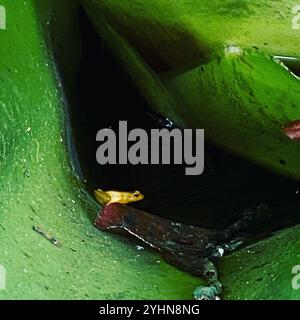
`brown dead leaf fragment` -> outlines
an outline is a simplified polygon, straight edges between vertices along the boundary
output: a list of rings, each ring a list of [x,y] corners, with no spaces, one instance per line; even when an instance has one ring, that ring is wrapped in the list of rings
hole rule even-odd
[[[295,140],[300,140],[300,120],[295,120],[297,121],[293,121],[283,127],[283,131],[285,135],[289,137],[290,139]]]
[[[105,206],[95,222],[96,227],[102,230],[110,230],[114,232],[131,235],[141,240],[161,252],[166,260],[173,265],[194,275],[203,276],[203,259],[213,256],[218,244],[227,241],[231,236],[230,232],[226,232],[213,230],[176,223],[150,214],[134,208],[117,203],[115,203]]]

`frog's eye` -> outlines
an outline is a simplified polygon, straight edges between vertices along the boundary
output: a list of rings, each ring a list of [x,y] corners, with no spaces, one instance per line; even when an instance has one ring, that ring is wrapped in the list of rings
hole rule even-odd
[[[140,196],[140,192],[138,191],[136,191],[133,193],[134,197],[139,197]]]

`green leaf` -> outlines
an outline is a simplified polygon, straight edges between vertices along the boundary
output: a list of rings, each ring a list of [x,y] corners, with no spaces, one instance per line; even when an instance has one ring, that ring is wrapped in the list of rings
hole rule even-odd
[[[100,208],[86,192],[77,175],[70,149],[71,141],[66,96],[74,87],[75,74],[79,51],[77,18],[78,2],[73,0],[49,1],[16,1],[4,0],[0,3],[5,7],[7,16],[7,30],[0,30],[0,103],[1,111],[0,134],[0,263],[7,270],[7,286],[5,290],[0,290],[0,299],[146,299],[167,298],[186,299],[191,298],[194,287],[199,284],[199,280],[175,269],[163,262],[157,254],[147,250],[139,252],[132,242],[98,231],[92,224]],[[32,227],[38,227],[61,243],[61,247],[56,246],[44,236],[34,231]],[[60,70],[54,58],[54,52],[59,60]],[[62,86],[62,78],[65,78],[66,87]]]

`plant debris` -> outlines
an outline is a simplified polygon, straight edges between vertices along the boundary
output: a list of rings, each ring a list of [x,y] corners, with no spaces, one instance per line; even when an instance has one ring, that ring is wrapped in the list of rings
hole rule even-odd
[[[55,237],[50,235],[41,228],[37,226],[33,226],[33,230],[44,237],[46,239],[51,243],[57,247],[61,247],[62,245],[61,241],[60,241]]]
[[[133,235],[151,247],[160,251],[167,262],[193,275],[201,277],[207,280],[209,285],[208,287],[198,287],[194,293],[196,299],[218,299],[221,292],[221,285],[218,279],[217,271],[214,262],[220,258],[227,252],[232,251],[239,247],[244,241],[240,238],[234,238],[239,232],[247,226],[248,222],[252,220],[252,211],[247,211],[241,219],[223,231],[206,229],[174,222],[158,217],[137,209],[117,203],[113,203],[104,207],[95,222],[95,226],[102,230],[111,230],[117,233]],[[254,210],[258,212],[267,210],[264,206],[259,206]]]

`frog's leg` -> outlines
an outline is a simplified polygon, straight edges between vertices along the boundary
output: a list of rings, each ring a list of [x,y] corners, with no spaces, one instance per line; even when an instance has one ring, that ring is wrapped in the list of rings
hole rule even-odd
[[[196,288],[194,292],[194,296],[195,300],[220,300],[219,295],[221,294],[222,290],[222,286],[220,282],[218,280],[218,274],[216,266],[208,259],[207,258],[203,258],[201,262],[202,264],[203,272],[203,276],[208,282],[208,286],[200,286]]]

